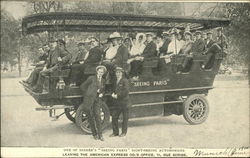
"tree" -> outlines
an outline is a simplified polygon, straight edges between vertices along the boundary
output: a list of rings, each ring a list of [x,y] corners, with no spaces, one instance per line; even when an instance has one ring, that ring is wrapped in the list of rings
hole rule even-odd
[[[1,52],[1,64],[2,62],[6,62],[10,63],[11,66],[15,65],[17,63],[18,47],[18,22],[7,12],[3,10],[1,12]]]

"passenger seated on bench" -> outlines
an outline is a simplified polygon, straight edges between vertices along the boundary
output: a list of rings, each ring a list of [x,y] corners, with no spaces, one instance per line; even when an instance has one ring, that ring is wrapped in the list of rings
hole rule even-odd
[[[159,54],[160,52],[159,56],[163,56],[167,54],[168,50],[168,47],[171,41],[171,40],[170,36],[169,31],[164,31],[162,34],[163,38],[163,42],[164,40],[163,44],[159,49]]]
[[[93,36],[88,38],[90,43],[90,49],[86,55],[84,62],[80,67],[80,70],[78,70],[82,73],[82,77],[86,77],[84,73],[84,71],[85,71],[87,67],[94,67],[101,62],[103,54],[104,54],[103,50],[100,48],[99,44],[99,40]],[[82,79],[83,81],[83,78]],[[80,81],[81,83],[81,80]]]
[[[37,63],[36,62],[34,70],[30,73],[30,74],[28,78],[28,79],[22,81],[25,83],[29,84],[30,86],[34,86],[36,84],[39,74],[40,71],[42,71],[47,61],[49,48],[47,44],[46,43],[43,47],[38,49],[38,57],[39,55]]]
[[[175,28],[170,31],[171,41],[168,46],[167,53],[159,58],[165,58],[165,63],[169,63],[171,61],[170,57],[171,59],[171,56],[178,54],[180,50],[183,46],[184,42],[181,38],[181,35],[179,35],[180,31],[181,30],[179,30]]]
[[[202,68],[205,69],[210,69],[213,65],[215,59],[215,55],[221,51],[223,49],[213,40],[212,35],[212,34],[213,33],[209,32],[207,34],[207,47],[205,52],[203,53],[206,55],[206,59],[204,63],[202,64]]]
[[[180,64],[178,67],[178,72],[176,73],[180,73],[182,71],[187,71],[186,68],[187,70],[187,66],[192,59],[192,56],[191,51],[193,43],[192,38],[192,33],[188,31],[185,31],[184,34],[185,42],[179,53],[180,55],[184,55],[185,57],[183,62],[181,66]]]
[[[228,45],[226,36],[223,34],[223,29],[224,28],[221,27],[217,28],[217,36],[216,41],[219,46],[220,46],[223,51],[225,51],[227,49]]]
[[[71,58],[71,54],[67,51],[65,45],[66,45],[65,41],[61,39],[57,40],[52,39],[50,43],[50,51],[48,59],[48,62],[44,70],[42,70],[39,74],[38,80],[37,83],[32,89],[34,92],[41,93],[43,90],[43,86],[45,79],[45,77],[49,75],[53,72],[59,69],[68,64]]]
[[[78,52],[72,57],[71,64],[70,69],[71,67],[71,72],[69,78],[70,76],[70,86],[75,86],[80,84],[82,82],[79,82],[76,84],[78,78],[78,80],[82,78],[83,78],[84,70],[84,62],[87,58],[88,51],[90,43],[90,41],[91,40],[87,39],[84,41],[79,42],[77,46],[78,46]]]
[[[122,42],[122,38],[121,36],[118,32],[114,32],[109,36],[109,40],[111,40],[113,47],[109,47],[111,48],[107,50],[106,54],[105,59],[103,62],[107,69],[109,74],[107,76],[111,78],[106,82],[113,81],[114,81],[115,74],[114,71],[116,67],[122,67],[125,71],[126,72],[128,71],[128,67],[125,64],[127,63],[128,57],[128,51],[127,46],[126,48]]]
[[[195,34],[196,39],[193,44],[191,51],[193,54],[202,54],[205,50],[205,44],[204,40],[202,40],[201,36],[202,32],[200,31],[196,31]]]
[[[157,55],[156,47],[157,49],[157,47],[153,40],[153,38],[155,35],[153,33],[149,32],[150,33],[146,33],[146,42],[147,42],[146,46],[143,51],[141,55],[136,57],[137,62],[137,66],[138,70],[136,71],[141,72],[142,70],[142,65],[143,61],[149,58],[156,57]],[[137,80],[140,78],[137,76],[132,79]]]
[[[144,43],[146,39],[146,37],[144,33],[139,33],[136,35],[136,39],[132,46],[131,50],[129,52],[129,58],[127,62],[129,65],[130,63],[131,68],[130,73],[130,77],[135,78],[133,79],[138,78],[138,77],[141,72],[139,71],[143,68],[141,68],[142,65],[140,64],[141,60],[137,58],[143,53],[143,52],[145,48],[145,44]]]

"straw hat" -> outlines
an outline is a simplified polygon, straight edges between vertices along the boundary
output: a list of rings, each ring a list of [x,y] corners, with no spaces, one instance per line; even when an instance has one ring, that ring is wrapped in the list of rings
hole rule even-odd
[[[116,32],[112,32],[114,33],[110,34],[109,39],[120,38],[121,38],[123,37],[119,34],[121,33]]]
[[[96,67],[96,71],[100,70],[98,69],[103,69],[105,73],[107,71],[106,67],[102,65],[100,65]]]

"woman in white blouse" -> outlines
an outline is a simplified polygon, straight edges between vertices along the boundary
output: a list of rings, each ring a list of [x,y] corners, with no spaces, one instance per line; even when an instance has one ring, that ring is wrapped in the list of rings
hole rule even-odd
[[[142,63],[140,56],[142,54],[145,47],[144,41],[145,43],[146,39],[146,35],[143,33],[138,33],[136,36],[136,37],[135,41],[132,41],[131,39],[132,47],[129,53],[130,57],[128,61],[128,64],[131,64],[131,68],[130,75],[134,81],[139,79],[139,75],[141,72],[140,73],[141,67],[141,61]]]

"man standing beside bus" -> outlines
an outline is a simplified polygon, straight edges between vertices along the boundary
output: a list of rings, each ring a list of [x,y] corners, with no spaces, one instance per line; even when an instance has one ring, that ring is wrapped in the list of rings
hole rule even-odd
[[[127,132],[128,117],[128,113],[129,95],[129,84],[128,80],[124,77],[124,71],[122,68],[118,67],[116,67],[115,72],[116,76],[116,80],[115,89],[113,93],[112,94],[113,102],[112,119],[112,123],[113,133],[109,136],[111,137],[118,136],[119,134],[118,120],[121,113],[123,115],[122,130],[120,137],[122,137],[126,136]]]
[[[96,75],[94,76],[90,76],[82,85],[81,83],[80,89],[81,89],[83,93],[84,99],[83,103],[81,104],[79,108],[83,108],[85,112],[86,111],[91,130],[93,135],[94,139],[104,141],[104,139],[102,135],[101,123],[100,108],[100,100],[103,96],[105,91],[105,82],[103,78],[103,76],[106,71],[106,67],[101,65],[96,67]],[[81,125],[79,124],[81,123],[77,122],[78,125]]]

